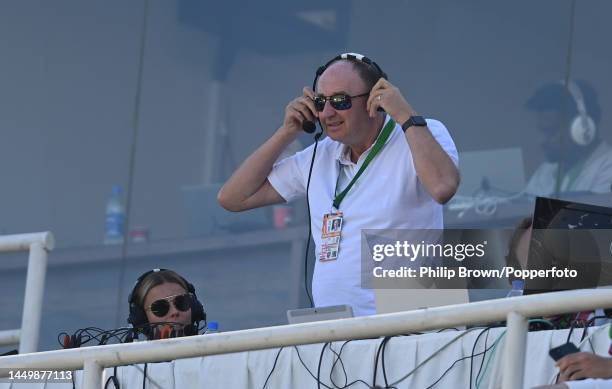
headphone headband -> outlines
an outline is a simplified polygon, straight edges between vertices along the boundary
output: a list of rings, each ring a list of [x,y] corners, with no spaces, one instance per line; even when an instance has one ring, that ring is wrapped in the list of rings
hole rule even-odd
[[[373,61],[369,58],[361,54],[349,52],[338,55],[317,69],[315,77],[313,83],[313,91],[315,90],[318,79],[323,72],[333,63],[340,60],[345,60],[364,63],[368,65],[376,70],[380,77],[388,79],[386,74],[380,67],[377,63]]]

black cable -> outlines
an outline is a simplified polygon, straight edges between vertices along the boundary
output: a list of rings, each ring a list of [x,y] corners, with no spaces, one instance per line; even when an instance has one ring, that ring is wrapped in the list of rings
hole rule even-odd
[[[377,349],[377,350],[374,363],[373,378],[372,385],[374,388],[376,385],[377,373],[378,367],[378,363],[380,356],[382,350],[384,346],[389,340],[392,336],[385,336],[379,345]],[[385,384],[388,388],[388,384],[385,378]]]
[[[485,341],[484,345],[485,353],[486,354],[482,355],[481,362],[479,369],[476,376],[476,384],[478,387],[478,382],[484,363],[486,356],[487,343],[489,334],[489,331],[487,331],[487,333],[485,337]]]
[[[314,374],[308,368],[302,359],[297,346],[293,346],[296,351],[298,358],[300,361],[302,365],[313,379],[314,379],[321,385],[328,389],[333,389],[325,384],[320,382]]]
[[[97,341],[98,345],[104,345],[114,339],[122,344],[127,337],[127,335],[134,329],[127,327],[109,330],[105,330],[95,327],[86,327],[88,328],[78,329],[71,335],[66,332],[60,332],[57,338],[59,345],[65,347],[62,337],[66,337],[70,338],[70,344],[67,344],[68,348],[76,348],[84,345],[92,341]]]
[[[331,387],[323,383],[319,380],[317,380],[317,378],[310,370],[302,359],[298,349],[297,346],[293,346],[296,351],[301,364],[306,370],[312,378],[318,382],[318,383],[327,389],[334,389],[334,388]],[[357,379],[340,388],[336,387],[335,389],[345,389],[348,388],[357,383],[362,383],[367,387],[370,389],[375,389],[375,388],[371,386],[366,382],[364,380],[358,379]]]
[[[439,333],[450,330],[456,331],[460,331],[459,329],[454,327],[449,327],[451,328],[444,328],[437,331],[435,332]]]
[[[104,389],[107,389],[108,386],[111,381],[113,381],[114,384],[114,381],[112,380],[114,377],[115,376],[110,376],[107,380],[104,386]]]
[[[388,380],[386,372],[385,355],[385,350],[388,343],[391,338],[392,337],[388,337],[387,341],[382,345],[381,358],[383,376],[385,384],[385,388],[396,388],[392,386],[389,386]]]
[[[314,136],[315,142],[312,157],[310,165],[309,170],[306,188],[306,197],[308,220],[308,235],[304,261],[304,285],[306,293],[310,303],[310,307],[314,307],[313,299],[310,293],[308,286],[308,256],[310,244],[312,237],[311,217],[311,213],[309,197],[309,187],[315,159],[318,143],[319,140],[323,132],[319,132]]]
[[[608,319],[608,317],[606,316],[594,316],[594,317],[588,320],[585,325],[583,329],[583,332],[580,341],[581,342],[586,338],[589,326],[594,326],[597,319]]]
[[[455,360],[451,366],[432,384],[425,389],[430,389],[432,388],[441,381],[444,376],[454,367],[457,363],[466,359],[473,358],[474,356],[478,356],[483,354],[487,352],[493,347],[494,347],[494,344],[482,352],[477,354],[468,356]]]
[[[339,388],[339,386],[334,382],[333,377],[333,373],[338,362],[340,362],[341,367],[344,375],[344,381],[343,388],[348,384],[348,376],[346,371],[345,366],[341,358],[342,352],[346,344],[347,344],[352,340],[347,340],[349,341],[344,342],[340,349],[337,353],[332,347],[331,343],[329,347],[331,351],[335,354],[336,358],[333,363],[331,368],[329,377],[330,381],[335,388]]]
[[[372,386],[376,386],[377,370],[380,352],[381,352],[382,346],[386,338],[384,338],[378,346],[376,351],[373,369],[373,373]]]
[[[320,375],[322,362],[323,357],[325,349],[329,343],[324,343],[324,344],[320,354],[317,371],[317,377],[318,389],[322,388],[321,387]]]
[[[145,389],[147,374],[147,370],[148,364],[146,363],[144,364],[143,379],[143,384],[142,388]]]
[[[571,336],[576,325],[577,324],[576,321],[572,321],[570,326],[570,330],[568,334],[568,336],[566,340],[566,343],[569,343],[571,338]]]
[[[265,388],[272,374],[275,369],[277,362],[279,358],[280,354],[284,347],[281,347],[278,351],[273,364],[272,368],[267,377],[262,388],[262,389],[266,389]]]
[[[113,375],[110,376],[107,380],[104,386],[104,389],[107,389],[108,384],[112,381],[115,388],[116,389],[120,389],[120,385],[118,379],[116,378],[117,374],[117,366],[115,366],[113,370]]]
[[[490,328],[486,327],[488,328],[483,329],[478,335],[473,345],[470,360],[470,369],[469,380],[470,378],[469,385],[469,389],[473,388],[472,387],[473,366],[474,359],[474,355],[478,342],[480,338],[486,331],[487,334],[490,329]],[[485,348],[486,350],[486,345]],[[484,355],[483,358],[484,360]]]

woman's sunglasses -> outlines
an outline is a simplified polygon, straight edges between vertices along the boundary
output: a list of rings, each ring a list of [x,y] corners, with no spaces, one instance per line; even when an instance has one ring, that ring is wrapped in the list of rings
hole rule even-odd
[[[188,293],[185,294],[169,296],[155,301],[146,309],[152,312],[155,316],[160,317],[166,316],[170,309],[170,301],[173,303],[176,309],[182,312],[188,311],[191,307],[191,295]]]
[[[368,96],[370,92],[358,95],[352,96],[345,94],[338,94],[327,97],[323,96],[315,96],[313,99],[315,107],[318,112],[322,112],[324,109],[326,101],[329,101],[332,107],[337,110],[347,110],[351,108],[352,104],[351,99],[361,97]]]

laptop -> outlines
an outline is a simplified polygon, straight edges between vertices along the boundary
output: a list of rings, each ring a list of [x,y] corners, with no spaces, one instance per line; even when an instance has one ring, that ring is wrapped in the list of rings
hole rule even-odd
[[[526,182],[524,172],[524,165],[522,151],[520,148],[503,148],[501,149],[494,149],[477,151],[463,152],[459,154],[459,167],[461,174],[461,185],[459,186],[457,194],[464,196],[473,196],[487,187],[494,192],[501,191],[509,193],[517,193],[524,189]]]
[[[468,303],[469,301],[468,289],[374,289],[376,309],[378,314],[408,311],[449,305]]]

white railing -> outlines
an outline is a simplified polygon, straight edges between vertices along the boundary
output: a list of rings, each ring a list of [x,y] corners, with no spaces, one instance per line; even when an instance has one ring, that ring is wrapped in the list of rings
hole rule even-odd
[[[37,368],[71,370],[84,369],[84,389],[100,389],[102,384],[102,372],[105,367],[142,363],[157,362],[185,358],[262,349],[351,339],[376,337],[458,326],[479,324],[507,320],[507,328],[502,385],[503,389],[521,388],[523,384],[524,362],[527,334],[527,317],[542,316],[612,307],[612,289],[600,289],[559,292],[486,301],[364,317],[254,329],[190,337],[64,350],[49,351],[25,355],[8,356],[0,358],[0,368]]]
[[[29,251],[29,257],[27,271],[21,329],[0,331],[0,346],[19,344],[19,353],[31,353],[36,351],[38,346],[44,288],[47,264],[47,252],[54,248],[54,237],[49,231],[40,233],[35,233],[0,236],[0,252]]]

